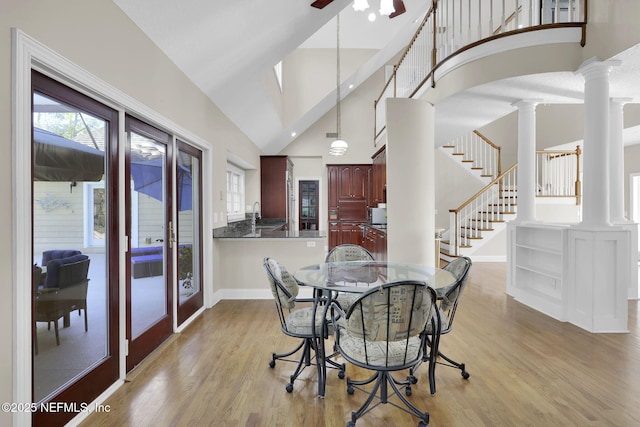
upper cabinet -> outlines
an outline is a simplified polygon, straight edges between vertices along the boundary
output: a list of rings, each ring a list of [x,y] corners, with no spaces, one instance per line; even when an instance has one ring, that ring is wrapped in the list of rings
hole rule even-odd
[[[369,207],[371,196],[370,185],[372,165],[364,164],[350,164],[346,165],[328,165],[327,173],[328,187],[328,218],[330,221],[339,220],[347,220],[366,221],[368,218],[367,207]]]
[[[260,171],[261,179],[261,208],[260,210],[262,218],[280,218],[289,220],[291,208],[293,169],[293,164],[287,156],[261,156],[261,167]]]
[[[372,156],[372,197],[373,199],[371,205],[375,207],[379,203],[386,203],[386,145]]]
[[[368,171],[371,167],[371,165],[342,165],[337,167],[339,168],[339,175],[338,200],[349,199],[366,200],[367,196],[368,182]]]

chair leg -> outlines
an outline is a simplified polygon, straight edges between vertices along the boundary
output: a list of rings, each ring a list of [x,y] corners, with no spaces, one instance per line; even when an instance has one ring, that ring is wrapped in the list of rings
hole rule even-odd
[[[302,339],[299,345],[291,351],[286,353],[278,354],[274,352],[273,354],[272,352],[272,359],[269,363],[270,368],[274,368],[276,364],[276,360],[281,359],[285,361],[288,361],[284,358],[286,358],[292,355],[297,352],[301,349],[305,342],[305,341],[306,340]]]
[[[406,386],[410,381],[399,381],[393,378],[390,372],[379,371],[375,373],[372,377],[359,381],[355,381],[348,378],[347,383],[348,387],[347,392],[352,395],[355,389],[365,392],[369,394],[368,398],[358,410],[351,413],[351,420],[347,423],[347,427],[354,427],[358,419],[379,405],[388,403],[420,419],[419,426],[427,426],[429,422],[429,413],[421,411],[414,405],[403,395],[398,386]],[[389,398],[395,394],[405,406],[400,406],[399,404],[389,401]],[[375,382],[371,391],[363,390],[360,386]],[[380,400],[378,404],[371,405],[375,398]],[[389,392],[388,386],[391,386],[391,395]]]
[[[468,379],[471,375],[466,371],[466,367],[464,363],[460,363],[455,361],[438,351],[438,356],[445,360],[448,363],[444,364],[446,363],[438,362],[441,364],[459,369],[461,370],[461,375],[464,379]]]
[[[54,324],[55,334],[57,347],[58,346],[60,345],[59,334],[58,327],[58,323],[57,320],[53,322]]]
[[[84,316],[85,332],[88,332],[88,326],[87,313],[87,309],[85,305],[83,308]]]

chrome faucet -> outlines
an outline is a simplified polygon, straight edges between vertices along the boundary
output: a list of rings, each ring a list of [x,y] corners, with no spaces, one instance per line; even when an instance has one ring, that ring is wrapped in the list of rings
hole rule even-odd
[[[257,211],[256,210],[256,206],[257,206],[259,210],[260,206],[260,205],[258,201],[255,201],[252,208],[252,222],[251,220],[252,234],[254,234],[255,236],[256,230],[256,215]]]

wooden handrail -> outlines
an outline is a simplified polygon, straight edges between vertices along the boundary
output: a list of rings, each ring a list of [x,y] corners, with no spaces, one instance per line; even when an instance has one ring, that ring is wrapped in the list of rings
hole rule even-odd
[[[467,206],[477,198],[481,195],[487,191],[494,185],[498,183],[507,175],[513,170],[517,167],[517,163],[508,168],[504,173],[501,174],[488,184],[476,193],[456,209],[450,209],[449,212],[452,213],[456,213],[460,212],[463,208]]]
[[[580,14],[570,22],[565,22],[549,24],[545,24],[541,21],[537,23],[527,22],[525,27],[505,31],[506,25],[511,23],[524,9],[523,5],[517,5],[517,11],[513,12],[491,33],[487,37],[469,42],[457,48],[445,57],[438,59],[439,50],[437,44],[438,40],[437,35],[440,30],[437,25],[438,15],[438,9],[442,7],[443,0],[431,0],[431,4],[417,30],[404,50],[398,62],[395,66],[392,76],[386,81],[382,91],[377,98],[376,107],[383,98],[393,79],[394,85],[393,97],[398,96],[397,91],[398,79],[402,78],[402,71],[401,67],[404,63],[412,49],[414,49],[418,38],[428,25],[430,19],[433,19],[433,29],[428,30],[433,32],[430,43],[431,55],[424,64],[424,76],[419,76],[407,87],[408,92],[400,95],[411,99],[422,89],[427,81],[431,80],[431,86],[436,87],[435,73],[441,66],[460,54],[477,46],[490,42],[499,38],[511,36],[533,31],[556,28],[581,27],[583,32],[581,46],[585,44],[587,8],[587,0],[575,0]],[[374,124],[374,144],[382,130],[378,131],[378,124]]]
[[[517,11],[514,11],[506,20],[505,18],[504,24],[502,24],[491,34],[496,35],[502,32],[503,26],[505,27],[509,25],[514,18],[515,20],[516,15],[522,11],[522,5],[520,5]]]

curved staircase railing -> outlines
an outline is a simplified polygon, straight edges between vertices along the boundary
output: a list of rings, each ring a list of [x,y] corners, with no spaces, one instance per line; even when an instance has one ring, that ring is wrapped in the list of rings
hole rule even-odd
[[[432,0],[431,6],[386,83],[380,95],[374,102],[374,142],[381,135],[386,125],[384,108],[378,108],[382,101],[390,97],[413,97],[428,82],[435,88],[435,71],[445,63],[464,51],[492,40],[529,31],[563,27],[583,27],[581,45],[585,43],[584,36],[585,32],[587,0]]]

